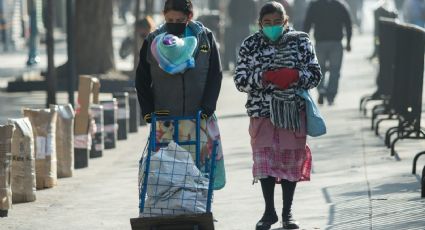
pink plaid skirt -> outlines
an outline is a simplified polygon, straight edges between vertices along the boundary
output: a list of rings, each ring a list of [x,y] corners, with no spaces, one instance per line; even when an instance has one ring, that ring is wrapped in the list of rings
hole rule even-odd
[[[280,128],[274,127],[269,118],[251,118],[250,121],[249,133],[251,137],[251,143],[253,154],[253,174],[255,182],[256,180],[270,176],[277,178],[278,181],[282,179],[295,182],[302,181],[309,181],[310,179],[312,158],[310,149],[306,143],[305,113],[301,114],[301,127],[300,131],[295,132]]]

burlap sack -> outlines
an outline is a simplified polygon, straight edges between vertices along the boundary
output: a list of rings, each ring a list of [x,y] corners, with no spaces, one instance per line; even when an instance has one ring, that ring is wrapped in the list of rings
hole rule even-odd
[[[57,168],[56,145],[56,141],[55,134],[56,130],[57,110],[55,109],[24,109],[24,116],[29,118],[33,129],[35,144],[36,172],[36,185],[37,189],[49,188],[54,187],[57,183]]]
[[[36,179],[35,170],[34,147],[34,140],[32,127],[28,118],[24,118],[20,119],[10,119],[8,124],[14,124],[16,129],[15,130],[12,141],[12,172],[11,176],[12,190],[12,198],[13,203],[31,202],[36,200]]]
[[[57,174],[58,178],[72,177],[74,169],[74,119],[75,115],[71,104],[67,105],[62,105],[58,106],[57,124],[56,131],[56,140],[57,162]]]
[[[12,138],[14,130],[14,125],[5,125],[0,127],[0,210],[10,210],[12,203],[12,196],[10,180],[11,160],[12,157],[11,152],[11,146]]]

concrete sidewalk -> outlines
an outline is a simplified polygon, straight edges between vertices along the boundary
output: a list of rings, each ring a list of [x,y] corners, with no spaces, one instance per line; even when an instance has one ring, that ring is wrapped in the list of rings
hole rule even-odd
[[[389,156],[389,152],[384,146],[382,137],[375,137],[370,130],[370,120],[358,112],[358,104],[361,96],[374,91],[376,66],[366,61],[365,57],[372,52],[371,36],[360,36],[353,39],[353,53],[347,54],[344,64],[340,92],[333,107],[320,107],[328,126],[328,135],[318,138],[310,138],[309,143],[313,152],[313,170],[311,182],[299,183],[296,191],[294,205],[294,217],[301,222],[302,229],[396,229],[425,229],[425,200],[420,199],[419,177],[410,174],[412,158],[416,153],[425,149],[424,141],[403,141],[396,145],[401,161]],[[10,217],[0,220],[0,229],[130,229],[129,219],[138,216],[138,200],[137,177],[140,153],[146,142],[148,129],[145,127],[125,141],[119,142],[116,150],[105,151],[103,158],[92,160],[88,169],[77,170],[73,178],[59,180],[59,184],[56,188],[37,191],[37,202],[15,205],[9,213]],[[246,96],[236,91],[231,76],[227,74],[224,81],[217,111],[223,142],[227,175],[227,187],[215,193],[213,207],[216,230],[238,230],[253,229],[263,212],[263,203],[260,184],[252,185],[252,176],[251,172],[252,160],[248,130],[248,118],[245,114],[244,104]],[[2,109],[0,118],[13,115],[18,116],[19,108],[22,104],[43,105],[45,97],[44,93],[12,94],[0,93]],[[280,187],[276,186],[276,208],[280,216],[282,206]],[[419,162],[420,169],[425,163],[425,158]],[[65,101],[65,95],[60,95],[60,101]],[[279,229],[279,224],[275,224],[273,229]]]

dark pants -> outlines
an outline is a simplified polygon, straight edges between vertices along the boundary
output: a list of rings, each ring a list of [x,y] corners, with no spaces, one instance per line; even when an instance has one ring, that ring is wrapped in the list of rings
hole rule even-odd
[[[328,100],[333,101],[338,91],[338,87],[339,83],[341,66],[342,66],[343,52],[343,47],[341,41],[321,41],[316,43],[316,52],[318,60],[322,70],[323,78],[318,87],[318,92],[328,98]]]

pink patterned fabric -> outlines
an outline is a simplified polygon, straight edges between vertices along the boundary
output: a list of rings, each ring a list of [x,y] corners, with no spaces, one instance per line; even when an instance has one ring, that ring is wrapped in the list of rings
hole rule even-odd
[[[302,181],[309,181],[310,179],[312,158],[310,149],[306,143],[306,126],[305,114],[301,113],[301,127],[300,131],[296,132],[289,131],[285,129],[274,127],[269,118],[250,118],[250,124],[249,131],[251,138],[251,143],[253,154],[253,175],[255,179],[261,179],[269,176],[276,177],[278,181],[282,179],[295,182]]]

